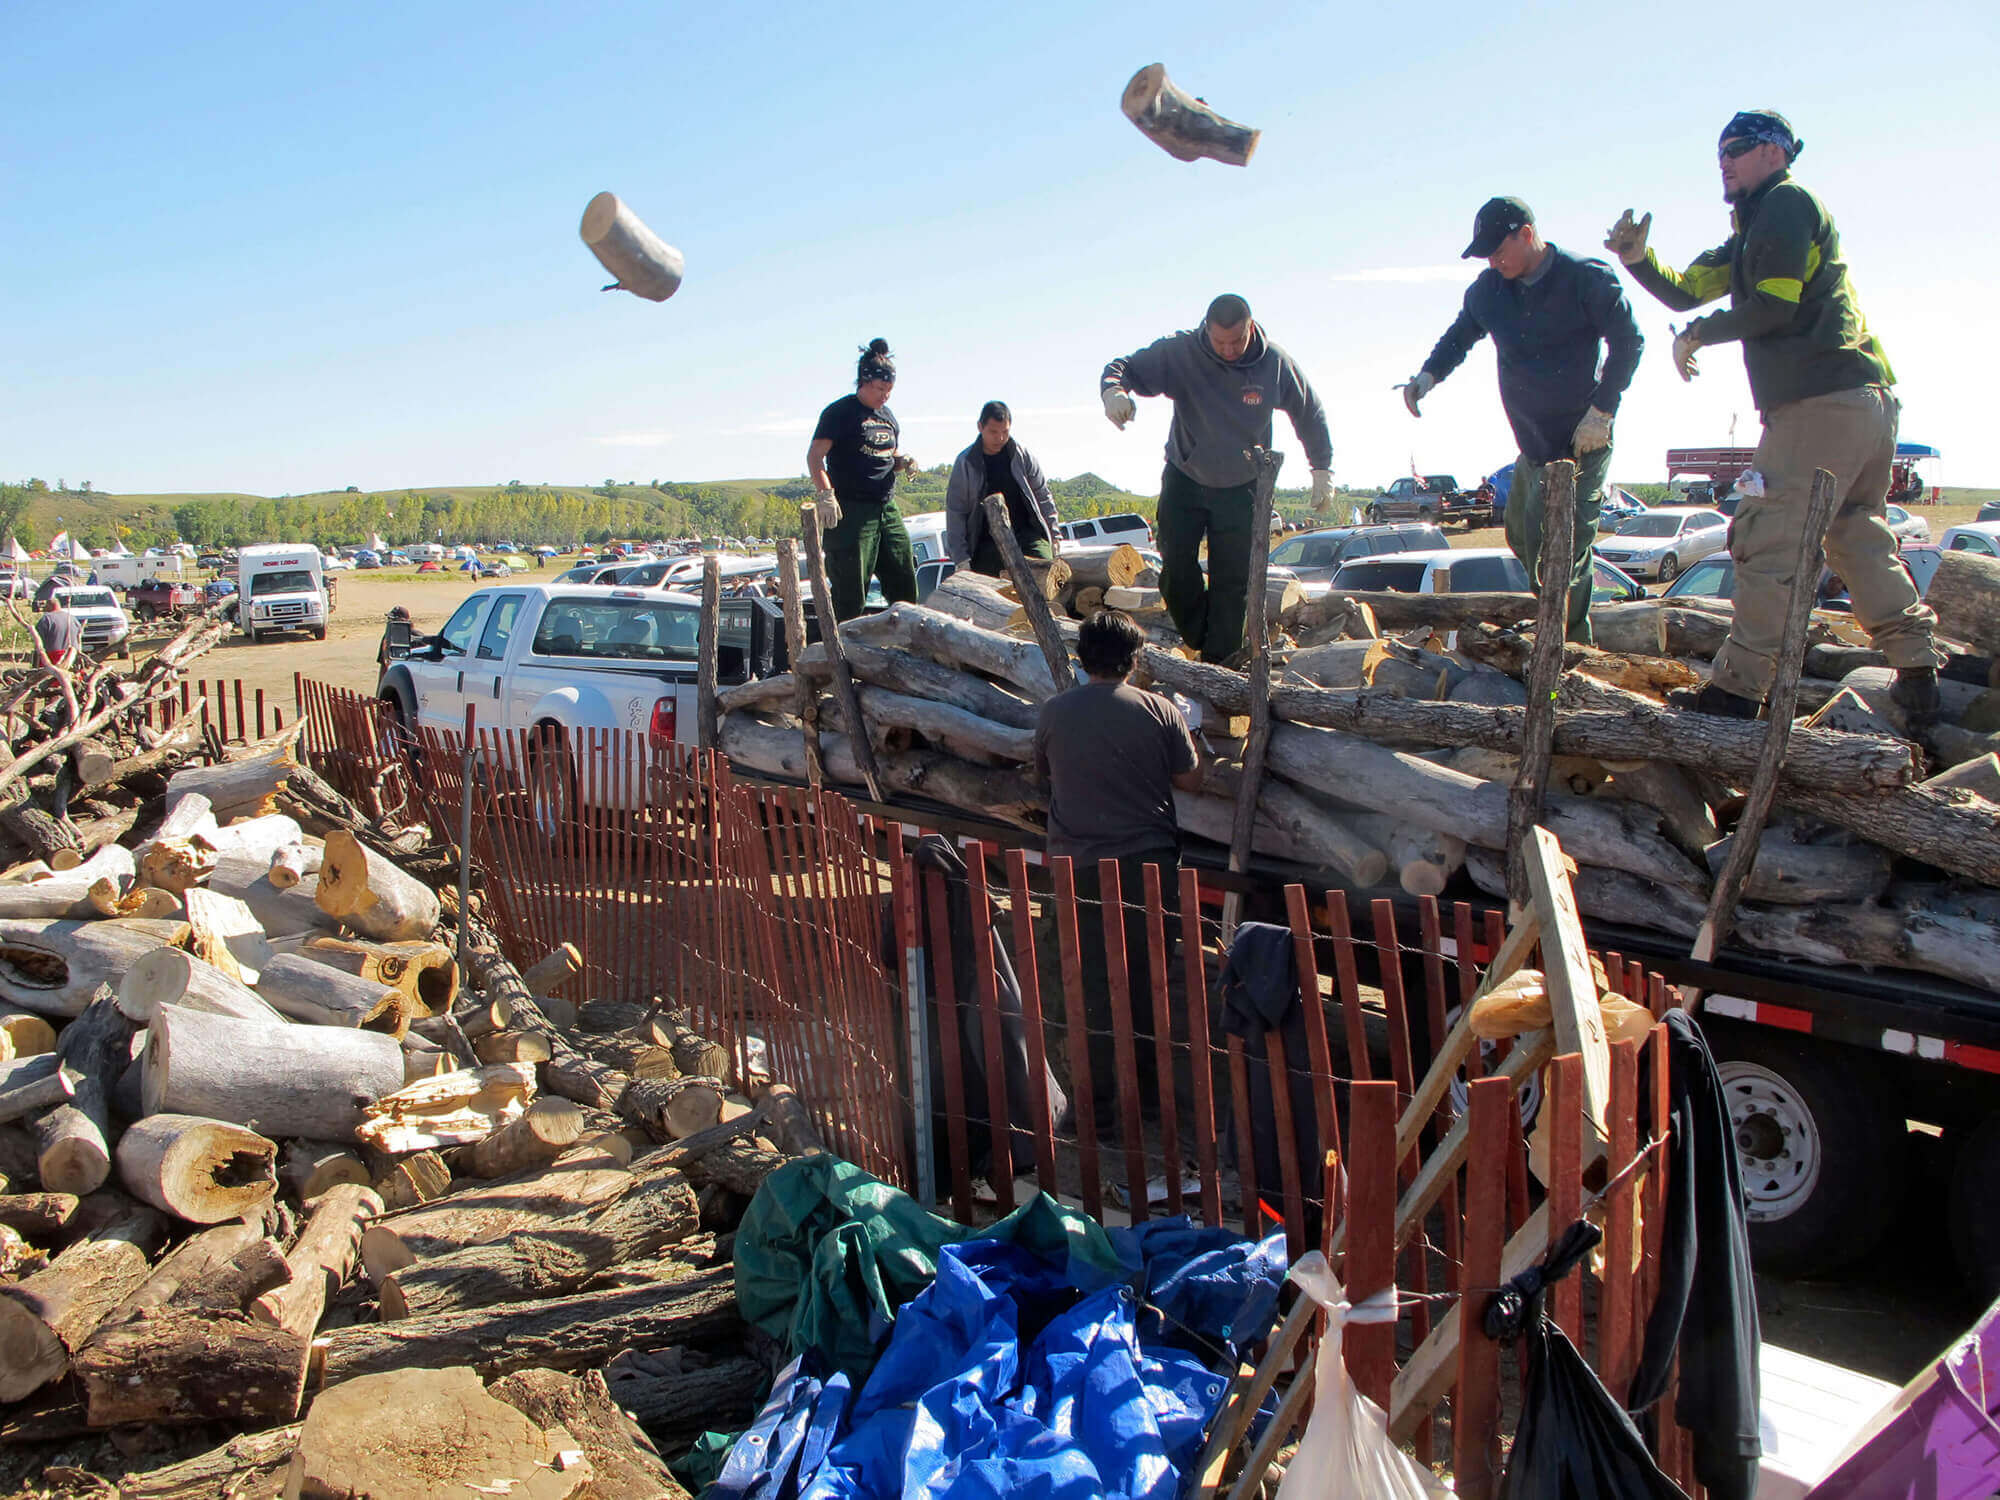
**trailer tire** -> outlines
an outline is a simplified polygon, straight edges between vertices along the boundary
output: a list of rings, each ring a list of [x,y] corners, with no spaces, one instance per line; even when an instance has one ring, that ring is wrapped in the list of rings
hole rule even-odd
[[[1743,1175],[1751,1250],[1758,1269],[1803,1274],[1830,1270],[1867,1254],[1893,1222],[1903,1186],[1904,1132],[1901,1116],[1874,1074],[1825,1043],[1761,1027],[1704,1021],[1720,1074]]]
[[[1948,1207],[1948,1223],[1954,1256],[1965,1278],[1984,1303],[2000,1296],[2000,1115],[1993,1115],[1972,1130],[1959,1147],[1952,1174]]]

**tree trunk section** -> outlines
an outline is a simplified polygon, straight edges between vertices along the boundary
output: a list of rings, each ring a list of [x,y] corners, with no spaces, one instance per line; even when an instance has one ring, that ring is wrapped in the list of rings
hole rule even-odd
[[[316,1332],[327,1302],[351,1273],[358,1259],[361,1230],[368,1220],[382,1211],[382,1199],[366,1186],[345,1182],[328,1187],[286,1258],[291,1280],[258,1296],[249,1310],[252,1318],[308,1339]]]
[[[284,845],[273,853],[267,876],[273,886],[279,889],[289,889],[299,884],[305,875],[318,873],[322,866],[323,846],[318,842],[308,843],[300,841]]]
[[[73,1352],[85,1344],[103,1320],[147,1277],[149,1249],[160,1239],[160,1219],[151,1210],[139,1210],[109,1224],[88,1239],[69,1246],[44,1269],[14,1284],[0,1286],[0,1402],[19,1401],[68,1371]]]
[[[2000,655],[2000,560],[1964,551],[1943,552],[1924,598],[1938,616],[1937,633],[1970,646],[1977,654]]]
[[[208,1452],[182,1462],[149,1471],[125,1474],[118,1483],[118,1500],[244,1500],[248,1497],[279,1494],[295,1447],[301,1424],[294,1423],[260,1432],[243,1434]]]
[[[198,792],[207,797],[218,823],[275,813],[277,798],[299,766],[295,746],[304,722],[298,720],[279,735],[250,748],[240,758],[214,765],[182,768],[169,778],[169,798],[183,792]]]
[[[366,938],[388,942],[429,938],[436,929],[441,908],[435,891],[361,843],[353,834],[338,830],[327,837],[315,899],[320,910],[341,920]]]
[[[466,1150],[466,1164],[473,1176],[490,1179],[547,1166],[563,1153],[584,1130],[585,1117],[581,1109],[571,1100],[554,1095],[536,1099],[521,1115]]]
[[[32,883],[0,883],[0,919],[41,920],[68,918],[94,918],[100,914],[89,898],[92,886],[101,879],[110,879],[122,886],[132,878],[135,868],[131,851],[114,844],[101,849],[80,864]]]
[[[684,255],[657,235],[613,193],[606,191],[593,196],[586,208],[580,226],[581,239],[615,280],[606,290],[624,290],[649,301],[662,302],[671,298],[681,285],[685,270]]]
[[[658,1451],[639,1425],[613,1401],[603,1374],[595,1370],[574,1377],[547,1370],[524,1370],[495,1382],[489,1392],[544,1428],[559,1426],[581,1442],[592,1469],[587,1491],[593,1500],[687,1500],[688,1494],[670,1474]]]
[[[1052,696],[1056,689],[1039,649],[1031,642],[984,629],[925,606],[899,603],[879,614],[844,623],[840,632],[843,642],[850,636],[877,647],[905,649],[946,666],[979,672],[1012,685],[1037,704]]]
[[[1891,873],[1889,857],[1879,849],[1863,844],[1813,844],[1796,841],[1787,829],[1773,827],[1764,832],[1742,894],[1745,900],[1793,905],[1872,902],[1886,890]],[[1710,872],[1719,874],[1735,836],[1717,843],[1705,853]]]
[[[359,1028],[399,1039],[408,1029],[412,999],[401,989],[359,977],[299,955],[279,953],[261,969],[258,992],[283,1015],[311,1026]]]
[[[134,962],[118,984],[118,1007],[134,1023],[148,1024],[164,1004],[222,1016],[273,1025],[282,1024],[285,1018],[263,996],[209,964],[178,948],[159,947],[144,954]]]
[[[173,1313],[141,1319],[99,1333],[76,1357],[75,1368],[86,1394],[91,1424],[98,1427],[148,1423],[166,1424],[218,1420],[262,1427],[296,1417],[305,1384],[310,1340],[288,1330],[258,1323],[237,1312],[221,1313]]]
[[[759,1398],[770,1377],[762,1362],[738,1355],[697,1363],[679,1349],[665,1350],[621,1353],[604,1371],[614,1400],[662,1447],[681,1448],[718,1423],[727,1427],[745,1425],[756,1413]]]
[[[96,1191],[109,1178],[111,1162],[109,1143],[114,1136],[109,1097],[130,1060],[134,1028],[110,995],[103,995],[61,1033],[57,1054],[76,1080],[74,1099],[38,1119],[33,1126],[39,1148],[38,1171],[44,1190],[84,1195]]]
[[[369,1104],[403,1087],[403,1056],[395,1038],[375,1032],[332,1027],[274,1025],[215,1016],[166,1004],[155,1013],[144,1061],[143,1094],[145,1111],[189,1114],[231,1121],[273,1138],[352,1139]]]
[[[174,1114],[152,1114],[130,1126],[118,1141],[117,1158],[120,1180],[136,1198],[181,1219],[201,1225],[260,1214],[276,1193],[275,1144],[252,1131],[225,1122]]]
[[[342,1184],[370,1186],[371,1175],[366,1164],[354,1150],[336,1142],[296,1139],[286,1143],[280,1178],[300,1203],[310,1203],[334,1187]]]
[[[368,1226],[362,1235],[361,1254],[370,1280],[378,1285],[391,1273],[420,1259],[432,1258],[565,1217],[624,1194],[636,1179],[624,1169],[589,1167],[569,1168],[559,1163],[539,1173],[454,1193],[425,1206],[386,1217]]]

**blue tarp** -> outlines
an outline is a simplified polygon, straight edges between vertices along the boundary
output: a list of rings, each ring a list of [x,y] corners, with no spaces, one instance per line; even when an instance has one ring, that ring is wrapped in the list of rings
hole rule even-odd
[[[739,1440],[710,1495],[722,1500],[846,1500],[850,1497],[1144,1497],[1168,1500],[1199,1451],[1201,1430],[1217,1404],[1241,1348],[1267,1329],[1285,1265],[1282,1235],[1258,1244],[1178,1218],[1099,1233],[1111,1257],[1067,1253],[1061,1242],[1033,1232],[1010,1240],[966,1239],[938,1248],[935,1279],[900,1308],[887,1344],[865,1377],[835,1369],[821,1348],[809,1347],[782,1373],[755,1425]],[[1043,1197],[1009,1220],[1043,1228],[1072,1216]]]

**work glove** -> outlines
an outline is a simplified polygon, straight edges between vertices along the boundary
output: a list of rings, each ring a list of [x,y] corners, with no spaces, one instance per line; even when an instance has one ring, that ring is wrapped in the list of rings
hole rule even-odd
[[[1326,515],[1332,507],[1335,489],[1333,472],[1329,469],[1313,469],[1311,473],[1312,485],[1311,509],[1315,514]]]
[[[1635,221],[1631,210],[1627,209],[1607,233],[1603,246],[1617,255],[1624,264],[1633,265],[1643,262],[1647,255],[1647,244],[1652,218],[1650,211],[1641,220]]]
[[[815,508],[822,534],[826,533],[839,525],[842,519],[842,510],[831,488],[816,492]]]
[[[1413,417],[1421,417],[1419,403],[1435,387],[1436,379],[1427,371],[1420,371],[1401,387],[1405,407]]]
[[[1592,407],[1586,413],[1574,431],[1572,445],[1574,454],[1580,457],[1609,446],[1611,441],[1612,417],[1605,411]]]
[[[1132,397],[1124,390],[1114,386],[1107,386],[1102,389],[1102,400],[1106,418],[1121,431],[1136,415],[1136,405]]]
[[[906,474],[913,473],[917,467],[913,457],[906,454],[898,454],[894,461],[893,472],[897,474]]]
[[[1672,356],[1674,365],[1684,382],[1690,382],[1698,373],[1694,354],[1701,346],[1701,340],[1692,323],[1686,328],[1677,333],[1672,348]]]

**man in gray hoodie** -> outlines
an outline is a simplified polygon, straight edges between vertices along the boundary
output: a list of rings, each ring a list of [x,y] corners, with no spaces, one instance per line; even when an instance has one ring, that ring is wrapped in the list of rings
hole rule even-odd
[[[1272,446],[1273,410],[1285,410],[1312,466],[1313,510],[1324,514],[1333,498],[1332,443],[1323,405],[1294,361],[1263,334],[1244,299],[1231,293],[1213,300],[1200,327],[1175,333],[1104,367],[1100,391],[1107,418],[1122,429],[1137,412],[1133,396],[1165,395],[1174,402],[1156,528],[1164,565],[1160,584],[1164,602],[1185,642],[1209,662],[1227,662],[1241,654],[1245,628],[1250,548],[1270,545],[1252,512],[1253,470],[1245,449]],[[1208,544],[1209,564],[1206,579],[1199,564],[1203,540]]]

